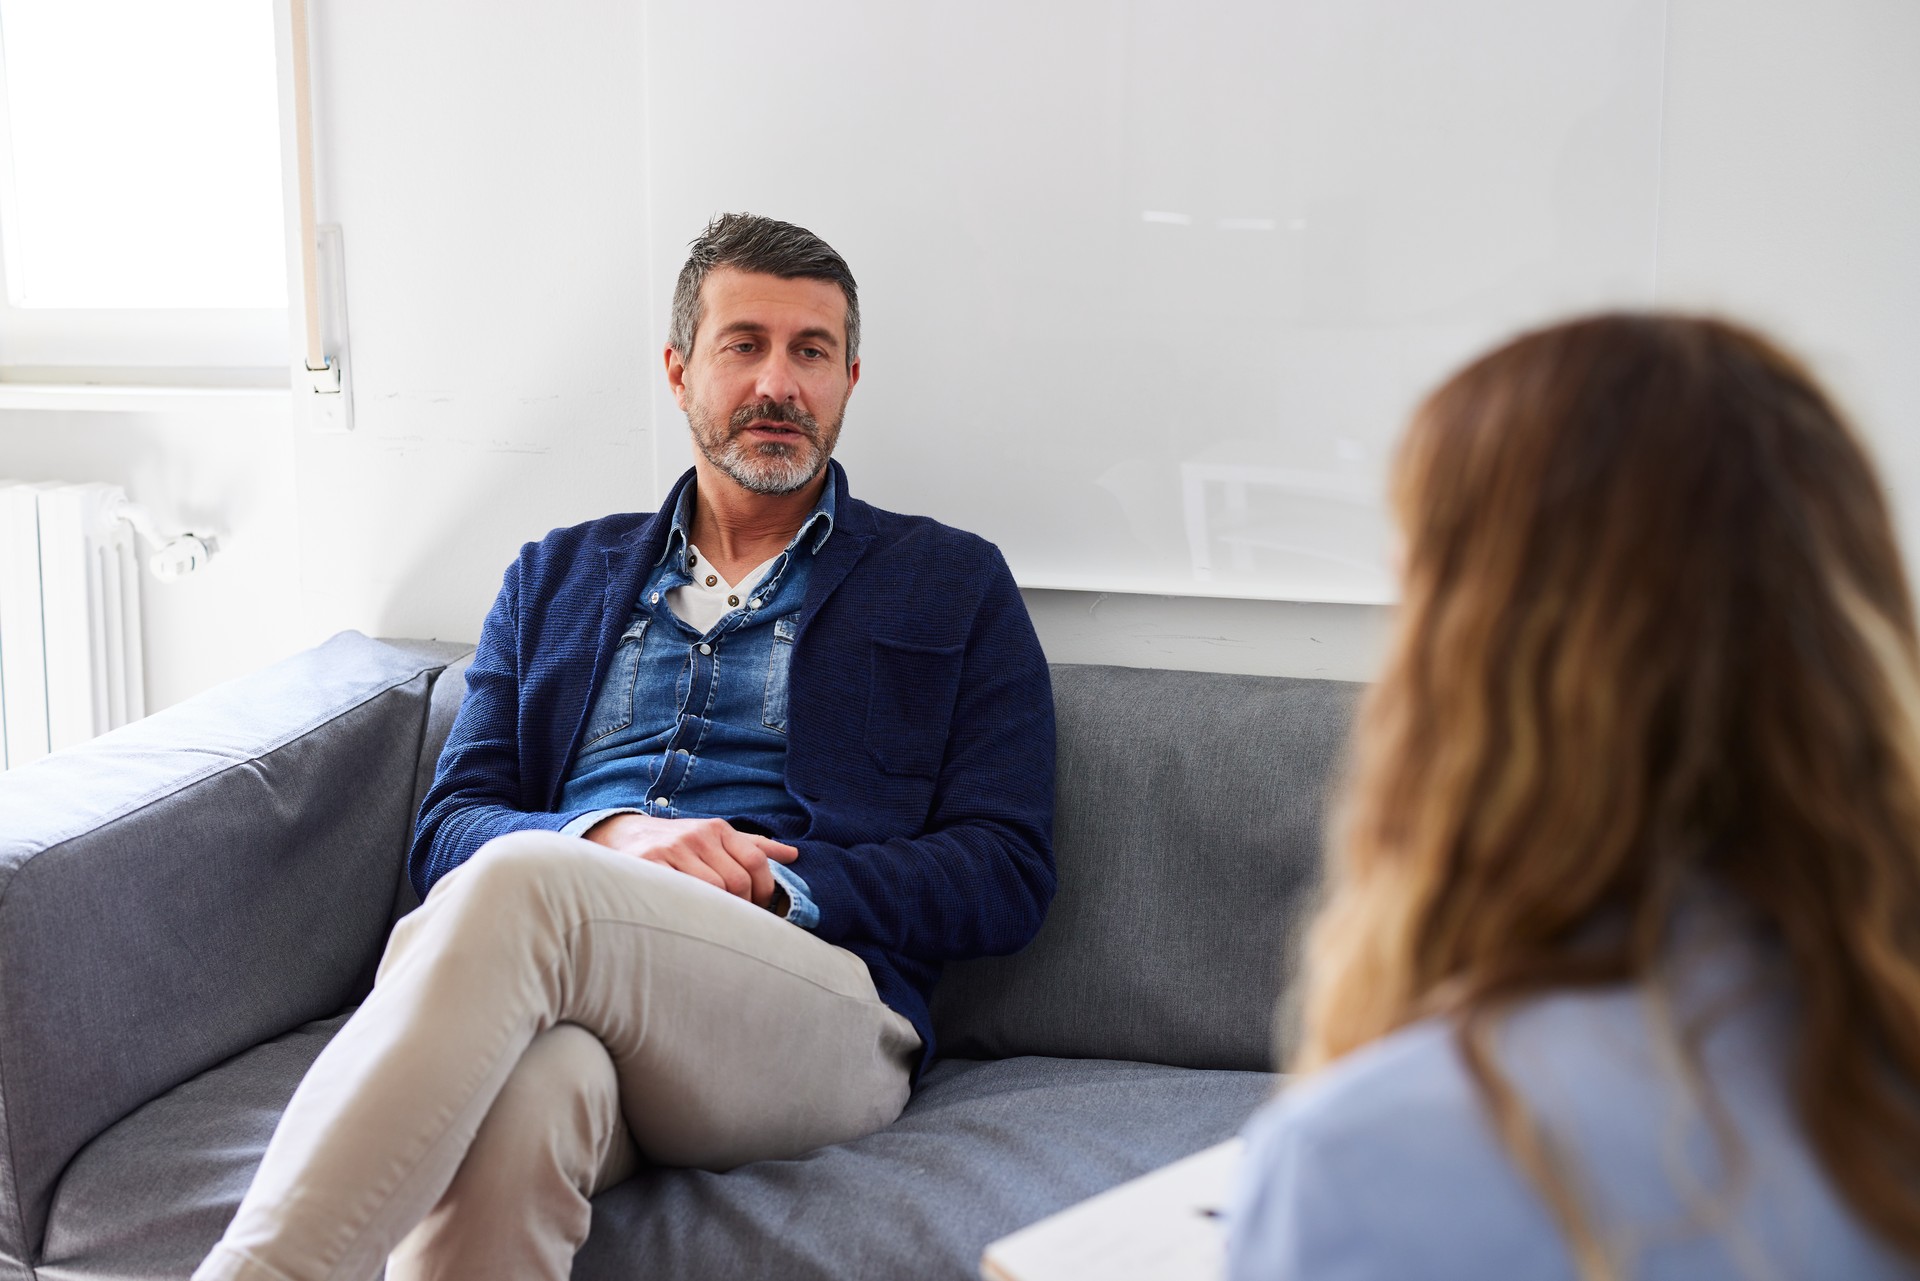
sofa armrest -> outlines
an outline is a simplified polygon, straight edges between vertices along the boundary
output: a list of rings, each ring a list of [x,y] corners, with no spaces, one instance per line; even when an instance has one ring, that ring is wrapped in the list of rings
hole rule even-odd
[[[65,1165],[85,1143],[141,1104],[235,1054],[349,1003],[383,942],[412,824],[415,771],[434,675],[465,646],[380,642],[346,632],[324,644],[86,744],[0,775],[0,1277],[26,1277],[42,1236],[50,1197]]]

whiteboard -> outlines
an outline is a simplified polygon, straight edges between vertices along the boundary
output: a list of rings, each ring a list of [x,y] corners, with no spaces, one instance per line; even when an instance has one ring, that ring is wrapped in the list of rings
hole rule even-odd
[[[715,212],[746,209],[806,225],[843,252],[861,285],[864,365],[839,448],[857,494],[884,507],[932,515],[998,542],[1023,586],[1348,602],[1382,602],[1392,595],[1384,482],[1392,445],[1419,396],[1465,357],[1521,327],[1578,309],[1654,302],[1666,6],[1659,0],[1290,0],[1281,4],[1210,0],[987,0],[962,6],[839,0],[799,7],[648,0],[645,52],[651,313],[659,342],[686,244]],[[653,405],[656,470],[663,484],[691,461],[683,420],[661,385]]]

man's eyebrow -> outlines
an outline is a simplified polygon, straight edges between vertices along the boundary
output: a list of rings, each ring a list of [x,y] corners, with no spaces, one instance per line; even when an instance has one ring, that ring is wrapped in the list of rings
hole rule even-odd
[[[840,341],[839,335],[829,329],[822,327],[810,327],[800,331],[796,336],[798,339],[809,340],[831,346],[837,346]]]

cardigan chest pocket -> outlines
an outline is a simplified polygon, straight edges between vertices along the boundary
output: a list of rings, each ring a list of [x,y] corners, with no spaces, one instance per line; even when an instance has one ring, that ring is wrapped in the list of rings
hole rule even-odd
[[[963,647],[924,647],[875,638],[871,643],[871,668],[865,737],[870,754],[884,774],[932,778],[936,776],[944,757],[963,658]]]
[[[587,729],[581,745],[583,750],[598,740],[629,727],[634,718],[634,687],[646,636],[652,617],[646,616],[634,621],[623,635],[591,707]]]

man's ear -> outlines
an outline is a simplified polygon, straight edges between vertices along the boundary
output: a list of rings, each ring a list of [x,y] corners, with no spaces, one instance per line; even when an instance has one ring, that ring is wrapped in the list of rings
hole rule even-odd
[[[686,366],[681,354],[670,344],[664,348],[663,356],[667,379],[677,404],[684,411],[686,407]]]
[[[859,381],[861,369],[861,363],[857,358],[850,366],[848,372],[848,394]]]

